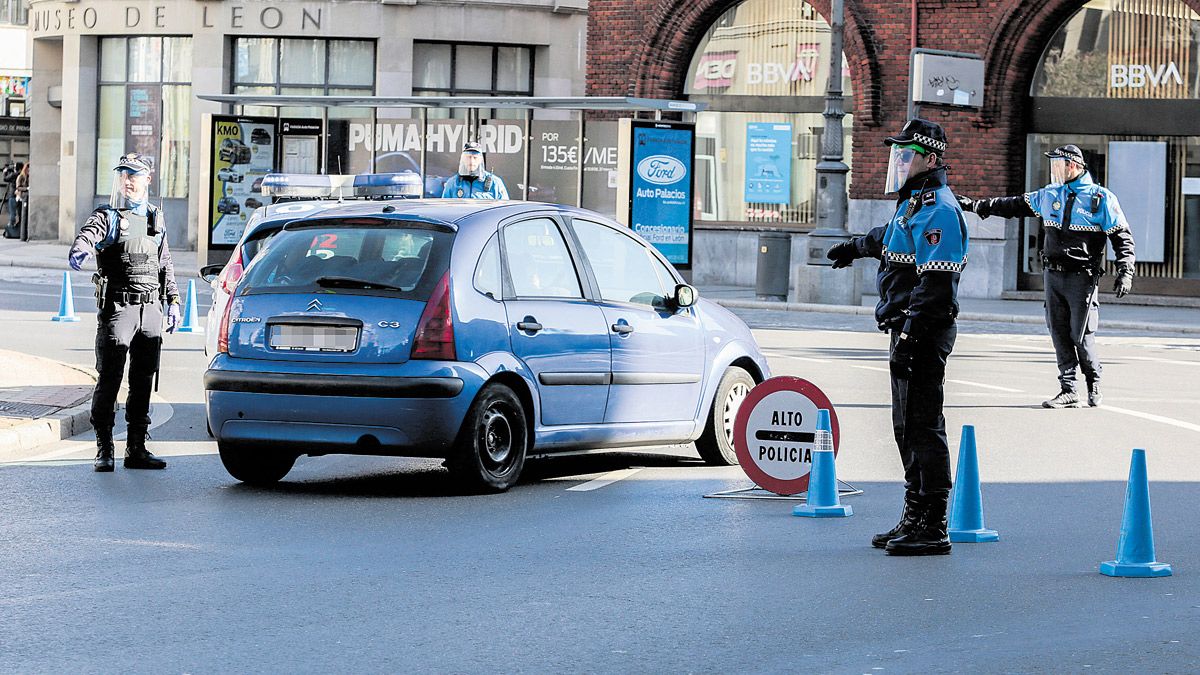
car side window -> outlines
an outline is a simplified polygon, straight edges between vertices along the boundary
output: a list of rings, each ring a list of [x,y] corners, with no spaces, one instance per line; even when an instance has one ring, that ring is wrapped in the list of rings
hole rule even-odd
[[[578,276],[569,252],[555,221],[549,218],[536,218],[507,225],[504,231],[503,244],[514,294],[518,297],[539,297],[582,298],[582,292]]]
[[[667,292],[656,268],[660,263],[650,254],[645,245],[631,237],[610,227],[586,220],[574,219],[573,226],[597,281],[602,299],[609,301],[648,305],[654,307],[664,307]]]
[[[501,270],[498,239],[498,235],[493,235],[484,248],[477,265],[474,275],[474,288],[481,293],[488,296],[494,300],[502,300]]]

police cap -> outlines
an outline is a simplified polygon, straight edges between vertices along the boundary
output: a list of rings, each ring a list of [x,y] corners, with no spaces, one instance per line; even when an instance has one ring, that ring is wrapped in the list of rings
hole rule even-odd
[[[918,118],[914,118],[907,121],[899,134],[885,139],[884,145],[917,145],[929,152],[943,154],[947,148],[947,140],[943,128],[937,123]]]
[[[135,152],[131,152],[123,156],[119,159],[118,164],[114,167],[114,171],[127,171],[136,174],[148,174],[152,173],[154,166],[154,161],[152,157],[146,156]]]
[[[1071,144],[1057,147],[1054,151],[1043,153],[1048,157],[1052,159],[1066,159],[1077,163],[1086,168],[1086,162],[1082,151],[1078,146]]]

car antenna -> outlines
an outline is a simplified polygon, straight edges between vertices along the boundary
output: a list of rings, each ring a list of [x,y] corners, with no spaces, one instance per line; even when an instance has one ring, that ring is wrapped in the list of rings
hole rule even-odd
[[[338,193],[338,204],[344,203],[344,186],[339,186]],[[339,176],[343,175],[342,163],[340,153],[337,158],[339,169]]]

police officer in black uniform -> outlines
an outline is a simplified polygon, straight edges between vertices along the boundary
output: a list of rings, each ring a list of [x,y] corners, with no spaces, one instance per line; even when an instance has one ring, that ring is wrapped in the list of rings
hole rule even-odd
[[[173,332],[180,322],[179,299],[162,211],[148,202],[148,189],[153,169],[153,159],[132,152],[122,157],[114,170],[113,188],[109,204],[96,208],[83,224],[68,257],[70,266],[77,271],[94,252],[99,270],[93,278],[97,285],[98,325],[95,347],[98,378],[92,401],[91,421],[95,429],[98,450],[93,469],[106,473],[114,470],[114,450],[113,431],[116,400],[128,354],[129,364],[129,389],[125,415],[128,431],[123,467],[130,469],[163,469],[167,464],[147,450],[150,393],[160,357],[165,302],[168,332]]]
[[[849,266],[856,258],[871,257],[881,260],[878,273],[879,302],[875,313],[880,329],[891,333],[889,353],[894,433],[905,472],[905,500],[900,522],[888,532],[873,536],[872,545],[892,555],[934,555],[951,553],[946,518],[951,477],[943,408],[945,368],[956,339],[957,291],[960,275],[967,262],[968,234],[962,212],[946,180],[946,136],[940,124],[914,118],[906,123],[899,135],[885,139],[891,150],[885,193],[898,193],[895,213],[887,224],[874,228],[868,234],[834,246],[827,254],[837,268]]]
[[[1076,145],[1063,145],[1046,154],[1050,159],[1051,184],[1036,191],[1017,196],[975,200],[962,196],[958,198],[963,209],[973,211],[982,217],[1041,217],[1045,234],[1041,257],[1043,266],[1047,323],[1056,352],[1061,392],[1041,404],[1047,408],[1080,408],[1084,405],[1076,390],[1076,369],[1081,367],[1087,384],[1087,404],[1096,407],[1102,404],[1100,385],[1102,371],[1095,345],[1095,332],[1098,326],[1098,290],[1103,268],[1106,240],[1112,243],[1116,264],[1115,293],[1119,299],[1131,291],[1134,275],[1135,245],[1128,223],[1114,194],[1093,181],[1081,150]]]

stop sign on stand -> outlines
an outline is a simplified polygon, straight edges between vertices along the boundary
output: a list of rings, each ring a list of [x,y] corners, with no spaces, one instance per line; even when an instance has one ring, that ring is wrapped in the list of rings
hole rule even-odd
[[[817,410],[829,410],[835,457],[839,446],[840,432],[836,411],[826,395],[812,383],[797,377],[784,376],[769,379],[753,388],[742,404],[735,418],[733,441],[739,463],[746,474],[759,487],[782,496],[796,495],[808,490],[816,434]]]

